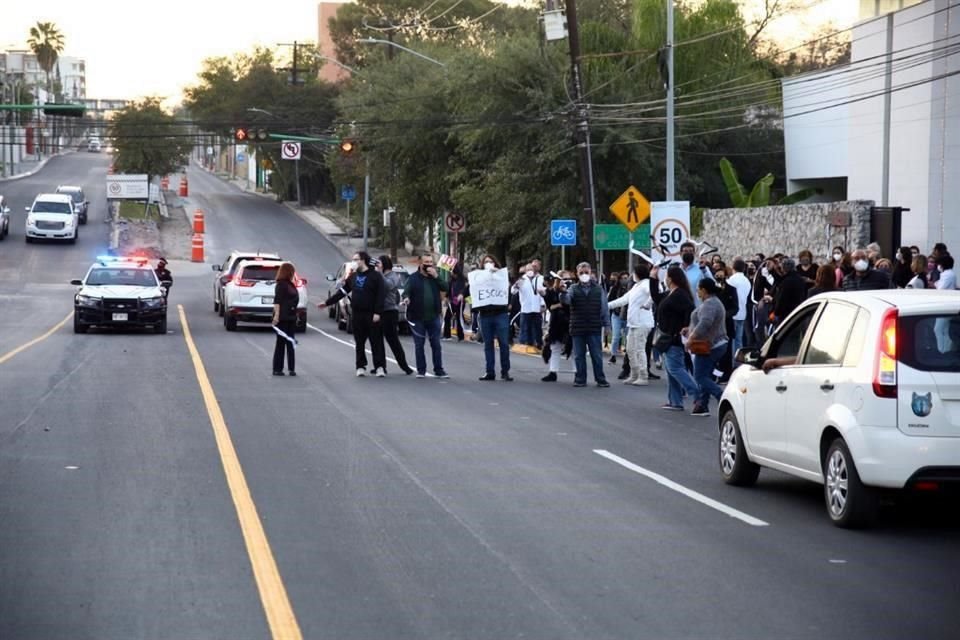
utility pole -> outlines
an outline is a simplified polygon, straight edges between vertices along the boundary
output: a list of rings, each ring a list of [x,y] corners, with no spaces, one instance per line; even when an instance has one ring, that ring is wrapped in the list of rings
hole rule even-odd
[[[674,121],[674,56],[673,49],[674,27],[674,0],[667,0],[667,37],[666,44],[667,66],[667,77],[666,124],[667,128],[666,137],[667,156],[666,161],[666,201],[673,201],[675,197],[675,156]]]
[[[397,257],[399,241],[399,225],[397,219],[396,209],[390,205],[388,197],[388,207],[391,211],[390,218],[390,251],[391,259],[395,264],[397,261]],[[388,33],[388,39],[391,44],[387,48],[388,60],[393,61],[395,48],[392,44],[394,39],[394,31],[391,29]],[[391,179],[395,179],[395,168],[391,161]]]
[[[591,238],[594,229],[597,224],[589,124],[586,106],[583,103],[583,86],[580,65],[580,47],[576,5],[576,0],[566,0],[566,11],[573,86],[575,105],[576,132],[581,138],[578,147],[580,151],[580,166],[582,197],[584,211],[589,214],[591,222]],[[599,251],[595,255],[599,261]]]

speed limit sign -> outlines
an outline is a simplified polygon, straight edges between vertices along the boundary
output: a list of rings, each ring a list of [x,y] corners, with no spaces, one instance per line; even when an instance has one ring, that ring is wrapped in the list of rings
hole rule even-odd
[[[672,201],[670,202],[651,202],[651,246],[662,259],[680,256],[680,246],[690,238],[690,214],[689,201]]]

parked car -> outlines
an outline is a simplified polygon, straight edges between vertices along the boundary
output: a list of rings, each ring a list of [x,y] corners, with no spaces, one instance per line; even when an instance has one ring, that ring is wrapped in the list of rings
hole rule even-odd
[[[65,194],[40,194],[35,199],[32,205],[25,208],[28,213],[26,221],[26,242],[30,243],[37,239],[64,239],[72,244],[76,242],[78,238],[79,216],[74,208],[72,196]]]
[[[336,320],[338,329],[343,330],[349,333],[353,332],[351,308],[349,296],[345,296],[335,305],[328,307],[328,313],[330,318]],[[325,278],[327,281],[332,283],[328,289],[327,298],[335,294],[343,285],[346,280],[353,272],[352,262],[348,261],[343,263],[335,274],[328,274]]]
[[[212,265],[212,271],[217,272],[213,284],[213,301],[214,309],[220,316],[224,316],[223,303],[223,288],[235,274],[238,264],[244,260],[282,260],[278,254],[255,251],[243,251],[233,250],[221,265]]]
[[[82,187],[78,186],[62,185],[57,187],[56,193],[69,195],[73,198],[74,206],[79,217],[79,221],[82,225],[87,223],[87,214],[89,202],[86,199]]]
[[[10,210],[6,203],[5,197],[0,194],[0,240],[2,240],[9,234],[10,214]]]
[[[99,139],[92,139],[88,142],[87,149],[88,152],[101,152],[102,145]]]
[[[931,290],[884,290],[819,294],[797,308],[759,350],[740,349],[735,358],[742,365],[733,373],[720,402],[718,459],[723,480],[732,485],[752,485],[763,466],[822,484],[827,513],[837,527],[854,527],[869,524],[877,513],[880,494],[889,490],[940,491],[960,484],[960,292]]]
[[[270,323],[273,315],[273,304],[277,273],[283,261],[277,260],[253,259],[255,260],[242,260],[237,264],[235,276],[223,286],[224,324],[227,331],[235,331],[239,322]],[[305,331],[307,322],[307,281],[295,275],[294,282],[299,294],[296,323],[298,332]]]

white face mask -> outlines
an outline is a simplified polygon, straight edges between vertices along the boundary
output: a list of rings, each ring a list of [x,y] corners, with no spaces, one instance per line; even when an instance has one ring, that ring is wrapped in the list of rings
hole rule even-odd
[[[494,263],[490,262],[485,262],[484,265],[484,269],[487,271],[492,271],[496,268],[495,267]]]
[[[834,253],[833,255],[833,259],[838,262],[843,258],[841,257],[843,257],[841,253]]]
[[[864,272],[868,269],[869,265],[868,261],[864,259],[860,259],[854,263],[854,267],[856,271]]]
[[[526,273],[526,277],[530,279],[532,279],[534,276],[534,271],[532,270],[527,270]]]
[[[896,260],[901,262],[903,257],[901,252],[897,252],[895,255]]]
[[[357,260],[353,260],[352,263],[352,268],[355,272],[356,271],[360,269],[361,261]]]
[[[769,272],[768,268],[764,266],[761,270],[761,275],[766,278],[769,274]]]
[[[586,284],[590,282],[591,278],[590,274],[583,273],[578,276],[580,282]]]

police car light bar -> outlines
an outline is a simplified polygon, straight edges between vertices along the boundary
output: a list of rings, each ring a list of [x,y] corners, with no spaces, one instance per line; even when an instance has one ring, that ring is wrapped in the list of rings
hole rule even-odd
[[[97,256],[96,261],[104,265],[111,263],[120,263],[124,262],[126,263],[133,262],[139,265],[144,265],[148,264],[149,260],[148,258],[140,256]]]

